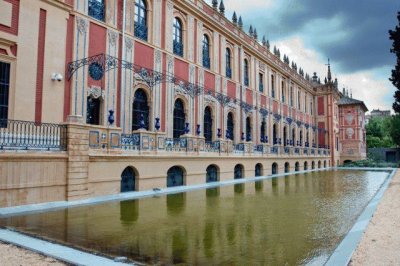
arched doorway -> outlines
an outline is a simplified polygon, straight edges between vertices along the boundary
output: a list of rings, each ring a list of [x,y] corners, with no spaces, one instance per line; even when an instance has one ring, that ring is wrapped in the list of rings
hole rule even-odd
[[[182,168],[178,166],[174,166],[169,169],[167,173],[167,187],[171,187],[182,186],[184,185],[184,172]]]
[[[252,135],[251,128],[251,117],[247,117],[246,120],[246,141],[252,141],[252,138],[251,133]]]
[[[227,118],[227,127],[228,139],[232,139],[230,140],[234,141],[234,121],[232,112],[229,112]]]
[[[283,143],[285,147],[287,144],[287,128],[286,125],[283,129]]]
[[[318,169],[322,168],[321,167],[321,161],[318,161]]]
[[[302,146],[303,146],[303,132],[304,131],[300,130],[300,136],[299,145]]]
[[[299,171],[299,162],[296,162],[295,165],[295,171]]]
[[[266,122],[264,117],[261,124],[260,132],[260,136],[261,134],[260,139],[261,143],[266,143]]]
[[[278,174],[278,164],[277,163],[273,163],[272,166],[272,175]]]
[[[208,105],[205,109],[204,114],[204,127],[203,125],[204,135],[205,141],[210,142],[212,141],[213,137],[213,131],[212,126],[213,128],[212,113],[211,109]]]
[[[263,175],[263,167],[261,163],[257,163],[255,166],[255,176],[258,177]]]
[[[324,162],[324,168],[326,168],[327,167],[326,160]]]
[[[296,138],[296,132],[294,127],[292,130],[292,141],[291,145],[295,146],[296,144],[295,140]]]
[[[120,189],[121,193],[135,191],[136,183],[135,185],[136,178],[134,170],[132,167],[126,167],[122,173],[121,176],[121,187]]]
[[[137,89],[134,95],[134,99],[132,107],[132,130],[137,130],[141,128],[140,122],[142,117],[143,115],[144,129],[149,130],[149,109],[147,96],[144,90],[142,89]]]
[[[234,169],[234,179],[240,179],[244,177],[244,170],[243,165],[239,164],[237,164]]]
[[[277,126],[275,123],[273,126],[273,145],[277,144],[278,140],[277,139]]]
[[[88,97],[87,98],[87,111],[86,122],[87,124],[96,125],[100,125],[101,102],[100,98],[94,98],[90,96]]]
[[[315,169],[315,163],[316,162],[312,161],[312,169]]]
[[[304,162],[304,170],[308,170],[308,162],[306,162],[308,161]]]
[[[206,183],[215,182],[219,181],[218,170],[218,169],[215,165],[211,165],[207,167],[206,172]]]
[[[284,166],[285,172],[285,173],[289,173],[290,171],[290,166],[289,162],[286,162]]]
[[[185,116],[186,118],[185,112],[184,105],[181,99],[177,99],[175,102],[173,114],[174,119],[173,120],[173,136],[174,138],[178,138],[182,135],[185,134]]]

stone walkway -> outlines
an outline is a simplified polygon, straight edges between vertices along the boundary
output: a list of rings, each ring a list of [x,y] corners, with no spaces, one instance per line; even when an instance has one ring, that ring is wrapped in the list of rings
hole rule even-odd
[[[41,255],[6,243],[0,242],[0,265],[5,266],[64,266],[67,265],[52,258],[46,257]]]
[[[400,169],[398,169],[376,210],[376,211],[363,236],[351,260],[350,265],[352,266],[365,265],[400,265]]]

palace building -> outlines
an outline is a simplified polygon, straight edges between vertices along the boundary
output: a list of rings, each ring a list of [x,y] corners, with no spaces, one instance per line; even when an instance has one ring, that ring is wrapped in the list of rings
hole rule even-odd
[[[244,30],[242,18],[235,13],[232,19],[226,19],[224,3],[213,0],[211,6],[201,0],[0,0],[0,206],[10,206],[53,201],[73,200],[130,191],[137,191],[299,171],[338,166],[345,161],[366,158],[366,148],[364,122],[367,109],[363,103],[338,90],[338,81],[332,79],[330,65],[323,84],[315,73],[311,77],[285,56],[282,61],[279,49],[271,49],[268,40],[259,41],[256,29]]]

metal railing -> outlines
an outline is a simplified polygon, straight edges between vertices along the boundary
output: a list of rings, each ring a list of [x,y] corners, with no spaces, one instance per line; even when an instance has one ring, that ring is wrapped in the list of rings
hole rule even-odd
[[[58,124],[46,123],[40,123],[27,121],[13,120],[0,119],[0,150],[58,150],[65,151],[67,148],[67,126]]]

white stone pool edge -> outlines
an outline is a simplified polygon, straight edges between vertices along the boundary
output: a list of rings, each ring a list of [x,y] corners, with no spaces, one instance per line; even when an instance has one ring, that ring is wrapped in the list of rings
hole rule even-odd
[[[390,183],[397,170],[396,168],[372,168],[344,167],[340,167],[337,169],[350,170],[358,170],[375,171],[379,170],[386,171],[391,171],[389,175],[379,189],[375,195],[370,201],[363,211],[357,219],[353,226],[346,235],[341,242],[330,256],[325,264],[327,266],[334,266],[341,265],[345,266],[349,264],[350,260],[358,245],[372,217],[375,212],[377,207]]]
[[[375,210],[394,174],[397,169],[389,168],[359,168],[330,167],[325,168],[274,175],[240,179],[218,182],[189,186],[167,188],[156,191],[149,191],[122,193],[121,194],[97,197],[83,200],[73,201],[65,201],[26,205],[14,207],[0,208],[0,218],[30,214],[31,213],[44,212],[73,207],[97,204],[113,201],[128,200],[149,197],[155,197],[169,194],[185,192],[202,189],[257,181],[290,175],[321,171],[336,170],[342,170],[391,171],[389,176],[374,197],[369,203],[352,228],[345,237],[329,258],[326,265],[347,265],[361,238],[362,234],[365,230]],[[0,241],[8,243],[69,263],[76,265],[130,265],[128,264],[116,262],[110,259],[85,252],[76,249],[42,240],[9,230],[5,229],[0,229]]]

